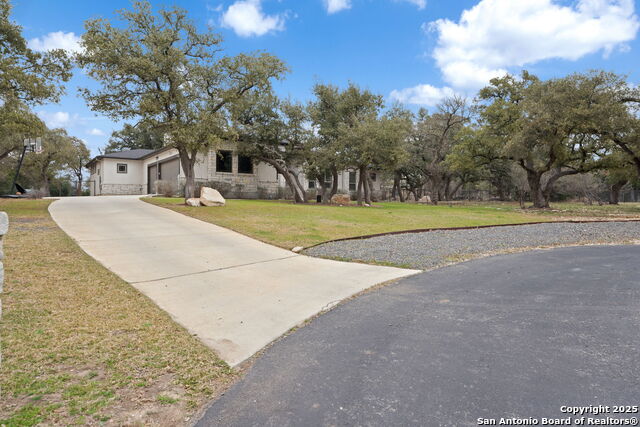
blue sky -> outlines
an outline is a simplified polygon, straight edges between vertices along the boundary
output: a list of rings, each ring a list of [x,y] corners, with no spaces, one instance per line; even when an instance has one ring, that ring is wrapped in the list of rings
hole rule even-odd
[[[183,0],[172,2],[151,1],[155,7],[175,4],[186,9],[202,31],[211,26],[224,37],[226,51],[230,54],[264,49],[282,58],[292,69],[285,81],[275,84],[280,95],[303,101],[311,99],[311,88],[316,81],[344,85],[350,80],[384,95],[389,102],[399,101],[414,109],[422,106],[432,109],[443,96],[456,93],[472,96],[492,77],[508,72],[516,73],[525,68],[544,78],[597,68],[628,74],[631,82],[640,83],[637,1],[629,0],[463,0],[459,1],[419,0]],[[93,17],[113,18],[115,9],[131,7],[126,0],[90,1],[13,0],[13,17],[23,28],[24,34],[34,49],[60,48],[76,49],[78,37],[82,34],[84,21]],[[77,87],[96,85],[78,70],[68,86],[66,95],[59,104],[36,107],[36,111],[51,126],[63,126],[72,134],[85,140],[96,155],[111,133],[122,125],[91,112],[77,93]]]

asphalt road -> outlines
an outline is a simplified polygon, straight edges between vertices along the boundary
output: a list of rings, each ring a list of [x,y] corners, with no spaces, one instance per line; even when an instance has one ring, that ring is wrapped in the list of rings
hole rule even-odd
[[[567,418],[559,409],[564,405],[640,405],[640,246],[602,246],[565,248],[492,257],[420,274],[364,295],[334,309],[272,346],[237,384],[211,406],[197,425],[248,426],[323,426],[478,425],[478,418],[533,417],[542,425],[542,418]],[[620,414],[603,414],[620,419]]]

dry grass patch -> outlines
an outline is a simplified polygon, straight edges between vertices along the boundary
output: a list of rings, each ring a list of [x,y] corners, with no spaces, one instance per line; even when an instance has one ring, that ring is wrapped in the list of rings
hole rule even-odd
[[[47,210],[49,201],[0,200],[0,210],[8,212],[10,219],[10,232],[5,238],[5,284],[2,296],[2,364],[0,368],[0,425],[17,426],[44,424],[180,425],[214,394],[227,385],[237,375],[224,362],[143,295],[85,254],[51,219]]]

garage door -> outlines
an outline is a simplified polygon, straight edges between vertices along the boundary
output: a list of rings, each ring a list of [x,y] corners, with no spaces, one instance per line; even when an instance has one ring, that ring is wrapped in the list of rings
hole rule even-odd
[[[174,159],[160,164],[160,179],[166,181],[177,182],[180,168],[179,161],[178,157]]]
[[[156,180],[169,181],[177,184],[180,168],[179,158],[175,158],[161,163],[157,165],[155,164],[148,166],[148,193],[152,194],[156,192],[156,185],[155,187]]]

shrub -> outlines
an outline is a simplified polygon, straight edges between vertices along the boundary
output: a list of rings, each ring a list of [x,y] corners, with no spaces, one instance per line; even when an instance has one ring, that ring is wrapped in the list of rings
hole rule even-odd
[[[160,180],[156,184],[158,193],[165,197],[173,197],[177,192],[177,183],[172,181]]]

